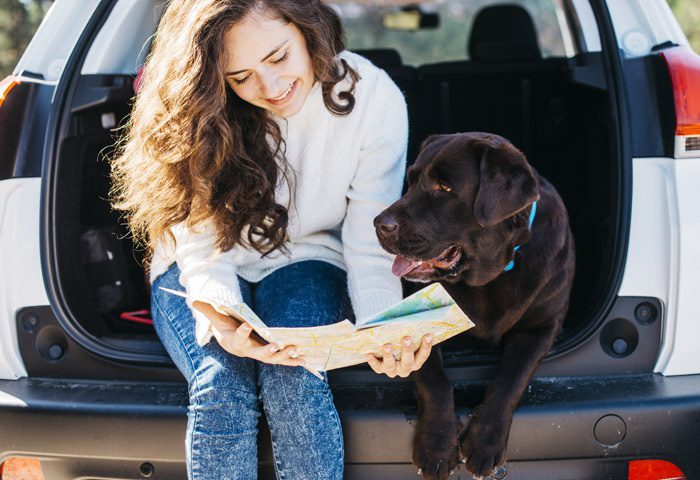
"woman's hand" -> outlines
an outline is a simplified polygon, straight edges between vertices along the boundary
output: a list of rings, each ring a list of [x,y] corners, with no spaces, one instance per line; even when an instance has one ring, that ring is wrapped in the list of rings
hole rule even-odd
[[[397,362],[392,352],[392,346],[389,344],[383,346],[382,350],[383,358],[379,359],[372,354],[366,354],[368,363],[375,372],[381,374],[383,373],[392,378],[398,375],[403,378],[407,377],[412,372],[420,369],[430,355],[432,347],[432,336],[428,334],[423,337],[421,344],[418,350],[414,354],[412,341],[410,337],[405,337],[402,342],[403,348],[401,360]]]
[[[251,338],[252,328],[247,322],[242,324],[232,317],[219,313],[210,304],[196,300],[192,306],[203,313],[211,321],[213,333],[220,346],[233,355],[255,359],[265,363],[292,366],[304,366],[304,360],[296,357],[296,347],[290,345],[281,350],[274,343],[266,344],[255,334]]]

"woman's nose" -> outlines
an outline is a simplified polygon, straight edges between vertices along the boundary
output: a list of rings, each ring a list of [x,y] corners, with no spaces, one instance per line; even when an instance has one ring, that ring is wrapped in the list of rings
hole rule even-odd
[[[279,81],[277,75],[271,72],[264,72],[259,75],[260,81],[260,88],[262,95],[266,98],[274,98],[280,94],[279,89]]]

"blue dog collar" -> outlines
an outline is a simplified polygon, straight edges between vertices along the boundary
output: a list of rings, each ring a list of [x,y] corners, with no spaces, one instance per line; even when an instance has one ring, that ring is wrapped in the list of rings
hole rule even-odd
[[[532,204],[531,210],[529,218],[529,224],[528,228],[531,229],[535,217],[537,204],[537,201],[534,201]],[[514,267],[514,260],[511,260],[504,269],[504,271],[509,271],[513,269]],[[521,246],[519,245],[515,247],[514,248],[514,252],[518,250]]]

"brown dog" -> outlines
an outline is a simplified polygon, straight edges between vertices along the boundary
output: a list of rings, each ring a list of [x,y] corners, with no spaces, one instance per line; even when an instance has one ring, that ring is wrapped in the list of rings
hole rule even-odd
[[[473,133],[432,136],[425,140],[415,164],[408,171],[408,191],[403,197],[376,217],[374,222],[379,240],[386,250],[397,255],[393,268],[394,273],[414,282],[439,281],[476,325],[468,332],[479,338],[503,346],[503,358],[497,376],[489,386],[483,402],[472,414],[464,432],[454,409],[453,393],[443,369],[440,353],[437,349],[420,370],[413,374],[419,406],[419,413],[413,450],[413,461],[421,470],[424,478],[445,479],[461,458],[475,477],[488,476],[494,468],[505,463],[505,453],[513,414],[535,370],[551,347],[567,312],[574,271],[574,245],[564,204],[555,189],[528,164],[523,154],[505,139],[494,134]]]

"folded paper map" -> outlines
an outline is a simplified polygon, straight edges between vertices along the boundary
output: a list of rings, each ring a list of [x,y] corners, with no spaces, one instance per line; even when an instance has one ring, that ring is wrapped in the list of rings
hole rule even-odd
[[[403,337],[411,337],[415,350],[419,347],[423,336],[430,333],[433,337],[433,344],[437,344],[475,326],[440,284],[435,282],[394,305],[355,325],[347,319],[327,326],[294,328],[270,328],[244,303],[224,305],[211,302],[204,298],[196,299],[208,303],[219,312],[242,322],[248,322],[258,335],[268,342],[273,342],[283,348],[290,345],[296,346],[299,356],[305,360],[307,369],[318,375],[317,371],[326,371],[366,362],[365,353],[372,353],[381,357],[381,347],[386,344],[393,344],[395,358],[400,359],[403,348],[401,344]],[[161,287],[165,291],[185,297],[186,293]]]

